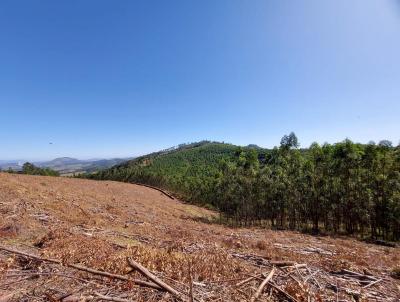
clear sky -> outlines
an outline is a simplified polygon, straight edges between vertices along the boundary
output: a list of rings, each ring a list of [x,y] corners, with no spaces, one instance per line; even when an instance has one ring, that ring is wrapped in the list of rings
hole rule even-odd
[[[294,130],[304,148],[314,141],[333,143],[348,138],[361,142],[388,139],[398,144],[400,137],[400,3],[396,0],[307,0],[301,1],[279,0],[208,0],[110,1],[91,0],[37,1],[1,0],[0,6],[0,159],[48,159],[60,156],[71,156],[80,158],[126,156],[142,154],[182,143],[208,139],[244,145],[253,143],[266,147],[277,145],[284,134]]]

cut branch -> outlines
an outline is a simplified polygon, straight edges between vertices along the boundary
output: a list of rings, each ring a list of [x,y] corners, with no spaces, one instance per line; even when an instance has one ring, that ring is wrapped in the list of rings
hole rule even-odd
[[[181,300],[183,300],[182,295],[182,294],[161,280],[153,274],[140,264],[136,262],[132,259],[131,258],[127,258],[127,260],[130,266],[135,269],[139,271],[142,275],[146,277],[165,290]]]
[[[377,280],[372,282],[363,287],[365,289],[370,287],[382,281],[383,281],[383,279],[379,279]]]
[[[31,254],[11,249],[6,247],[0,246],[0,250],[3,250],[10,253],[15,254],[33,259],[44,262],[56,263],[57,264],[62,264],[61,261],[54,259],[44,258]]]
[[[279,292],[285,296],[286,296],[287,299],[289,299],[289,301],[298,302],[299,302],[299,301],[288,293],[283,290],[280,288],[275,284],[271,282],[267,283]]]
[[[145,281],[130,278],[126,276],[111,273],[97,270],[79,265],[77,264],[69,264],[66,266],[70,267],[93,274],[108,277],[113,279],[117,279],[132,282],[138,285],[148,287],[159,290],[162,290],[162,288],[156,284]]]
[[[275,267],[273,267],[271,271],[261,284],[255,293],[252,297],[250,301],[253,302],[255,302],[258,298],[262,292],[264,288],[267,284],[272,278],[275,272]]]
[[[252,276],[248,278],[241,281],[236,284],[237,288],[238,287],[251,281],[256,278],[258,277],[256,276]]]

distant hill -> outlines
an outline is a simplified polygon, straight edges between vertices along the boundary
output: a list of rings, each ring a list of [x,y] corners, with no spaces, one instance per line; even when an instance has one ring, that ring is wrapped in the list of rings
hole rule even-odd
[[[263,149],[263,148],[255,144],[250,144],[246,147],[250,148],[257,149]]]
[[[82,161],[74,158],[66,157],[60,157],[62,158],[57,158],[50,161],[46,162],[40,164],[41,166],[52,167],[62,166],[69,165],[79,164],[85,161]]]
[[[39,166],[42,167],[50,168],[63,174],[76,173],[84,173],[82,172],[91,173],[103,169],[109,168],[113,166],[129,160],[131,158],[125,158],[103,159],[91,161],[89,160],[81,160],[73,158],[65,157],[57,158],[51,161],[45,162],[40,163]]]
[[[107,159],[85,160],[81,160],[73,158],[67,157],[60,157],[62,158],[57,158],[50,161],[40,162],[34,162],[35,166],[42,168],[49,168],[58,172],[62,175],[77,173],[91,173],[100,170],[108,168],[126,161],[133,158],[119,158]],[[7,170],[10,168],[15,171],[21,171],[23,163],[28,161],[14,161],[10,162],[4,161],[0,163],[0,168],[3,170]]]
[[[11,169],[15,171],[20,171],[24,162],[22,161],[6,161],[4,160],[0,162],[0,169],[2,170],[6,170]]]

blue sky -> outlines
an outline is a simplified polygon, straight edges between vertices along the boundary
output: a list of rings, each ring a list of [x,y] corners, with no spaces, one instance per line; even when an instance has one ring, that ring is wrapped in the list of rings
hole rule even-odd
[[[305,1],[273,0],[145,1],[77,1],[35,1],[3,0],[0,5],[0,159],[48,159],[60,156],[72,156],[80,158],[126,156],[142,154],[181,143],[208,139],[244,145],[253,143],[266,147],[277,145],[284,134],[294,130],[304,148],[314,141],[333,143],[348,138],[361,142],[389,139],[398,144],[400,137],[400,3],[396,0],[309,0]]]

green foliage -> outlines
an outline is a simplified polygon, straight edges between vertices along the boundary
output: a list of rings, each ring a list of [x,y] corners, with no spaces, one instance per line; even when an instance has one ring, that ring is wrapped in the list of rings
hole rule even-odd
[[[49,168],[40,168],[32,164],[33,163],[25,162],[22,168],[22,174],[34,175],[53,176],[59,176],[59,173]]]
[[[394,240],[400,240],[400,150],[387,141],[383,141],[376,145],[372,143],[365,145],[353,143],[349,139],[334,145],[313,143],[308,149],[298,149],[299,144],[295,133],[283,137],[279,148],[268,150],[251,147],[238,147],[227,144],[204,142],[185,145],[144,156],[129,162],[85,177],[143,183],[167,189],[179,195],[187,201],[209,206],[219,210],[224,221],[241,225],[263,225],[276,228],[312,231],[316,233],[321,232],[356,234]]]
[[[230,161],[234,156],[237,147],[232,145],[226,144],[206,142],[185,145],[181,145],[177,148],[173,148],[141,157],[91,175],[85,176],[96,179],[111,179],[121,181],[143,183],[167,189],[174,192],[189,201],[215,206],[213,190],[218,174],[220,173],[219,166],[221,160],[225,160]]]

